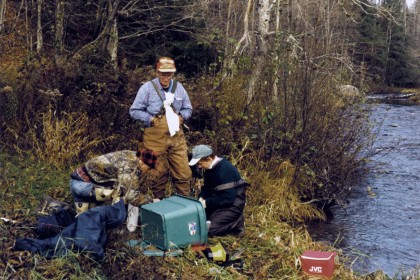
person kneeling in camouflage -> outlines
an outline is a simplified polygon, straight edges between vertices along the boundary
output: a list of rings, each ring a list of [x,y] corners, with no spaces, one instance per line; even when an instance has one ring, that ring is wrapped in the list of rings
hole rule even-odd
[[[71,175],[70,188],[74,200],[77,213],[79,214],[89,209],[103,204],[108,201],[112,203],[118,202],[120,198],[124,198],[124,203],[136,206],[152,202],[152,196],[148,194],[148,190],[145,186],[145,175],[151,168],[155,168],[157,161],[157,157],[154,151],[148,150],[137,151],[123,150],[102,155],[91,159],[81,166],[76,169]]]

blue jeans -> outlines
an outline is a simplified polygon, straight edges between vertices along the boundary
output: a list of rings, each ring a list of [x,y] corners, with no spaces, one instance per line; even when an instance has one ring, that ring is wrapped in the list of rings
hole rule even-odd
[[[76,202],[96,202],[96,201],[95,197],[93,193],[94,184],[90,182],[86,182],[73,179],[70,179],[70,190],[72,194],[75,203]]]

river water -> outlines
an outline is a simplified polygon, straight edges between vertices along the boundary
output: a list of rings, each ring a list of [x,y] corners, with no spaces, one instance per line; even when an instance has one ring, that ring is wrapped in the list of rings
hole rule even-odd
[[[376,104],[372,108],[371,118],[383,123],[377,126],[379,133],[374,148],[381,152],[372,158],[372,171],[364,177],[361,184],[357,186],[349,199],[350,203],[345,207],[335,206],[331,209],[334,216],[330,221],[307,228],[316,241],[325,241],[330,244],[334,244],[336,248],[341,248],[349,258],[348,267],[361,274],[382,270],[391,277],[400,276],[420,266],[420,106],[406,103],[406,101],[385,103],[384,101]]]

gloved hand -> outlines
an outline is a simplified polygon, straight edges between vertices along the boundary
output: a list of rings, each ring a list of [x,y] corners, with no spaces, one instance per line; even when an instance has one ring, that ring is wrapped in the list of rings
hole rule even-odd
[[[204,208],[206,208],[206,201],[202,198],[200,196],[199,200]]]
[[[155,198],[153,198],[153,202],[159,202],[160,200],[161,199]]]

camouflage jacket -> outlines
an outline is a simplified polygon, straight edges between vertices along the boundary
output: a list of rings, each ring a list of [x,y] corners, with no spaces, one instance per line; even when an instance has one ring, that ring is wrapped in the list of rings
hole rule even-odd
[[[134,205],[139,204],[143,204],[151,201],[151,196],[146,194],[149,190],[145,183],[145,176],[142,176],[139,166],[139,159],[136,155],[136,151],[123,150],[110,153],[96,157],[86,162],[84,166],[88,175],[95,184],[106,186],[119,190],[121,195],[125,195],[126,200]]]
[[[93,158],[85,163],[86,170],[89,176],[96,183],[100,185],[106,185],[111,186],[116,189],[120,186],[123,186],[127,188],[131,186],[137,188],[139,184],[140,174],[139,163],[139,159],[134,151],[123,150],[110,153]]]

